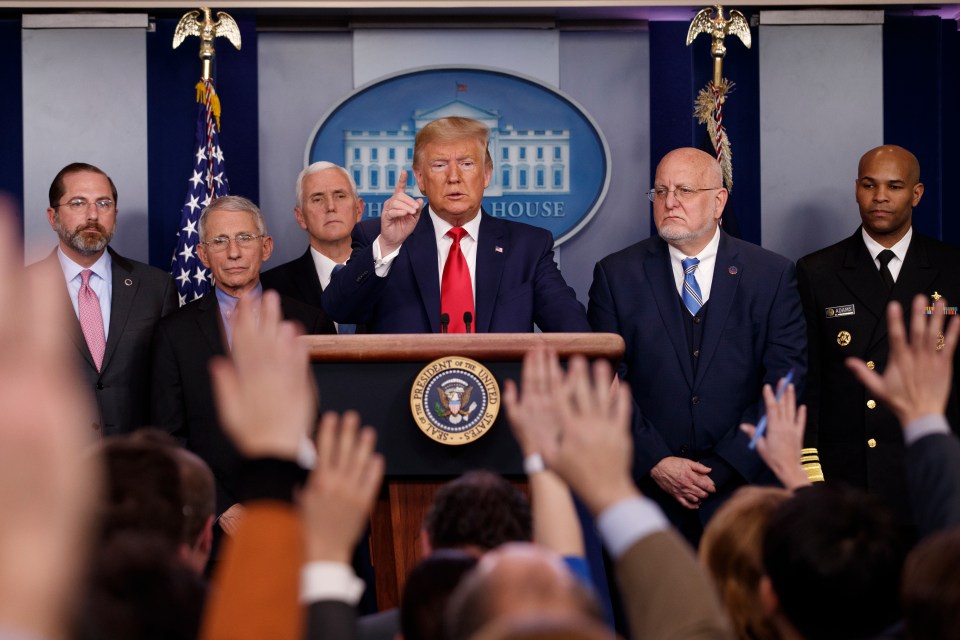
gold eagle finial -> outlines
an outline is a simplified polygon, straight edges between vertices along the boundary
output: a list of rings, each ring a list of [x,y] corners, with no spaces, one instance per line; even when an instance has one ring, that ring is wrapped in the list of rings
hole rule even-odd
[[[198,36],[201,40],[200,57],[203,62],[203,79],[208,80],[211,76],[211,64],[215,55],[214,42],[215,37],[225,37],[239,50],[241,46],[241,35],[236,21],[226,12],[217,12],[217,20],[213,21],[211,9],[203,6],[200,11],[190,11],[182,17],[175,29],[173,40],[174,50],[189,36]]]
[[[708,34],[712,37],[711,54],[714,59],[714,84],[719,85],[722,77],[722,60],[726,52],[724,41],[725,37],[730,34],[739,37],[746,47],[750,48],[752,43],[749,22],[742,12],[735,10],[731,10],[728,18],[724,18],[722,4],[712,7],[707,7],[698,12],[692,21],[688,30],[686,45],[689,46],[699,34],[704,33]]]

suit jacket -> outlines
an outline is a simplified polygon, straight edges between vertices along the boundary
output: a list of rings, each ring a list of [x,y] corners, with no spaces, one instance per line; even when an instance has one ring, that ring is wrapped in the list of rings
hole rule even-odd
[[[264,289],[274,289],[279,293],[295,300],[316,308],[321,311],[320,323],[324,333],[336,333],[336,328],[332,321],[322,309],[321,300],[321,295],[323,291],[312,255],[309,249],[300,257],[271,269],[261,274],[261,283]]]
[[[606,257],[595,266],[588,313],[594,331],[618,333],[625,339],[626,349],[620,373],[632,390],[637,409],[634,424],[634,471],[645,493],[656,500],[675,524],[693,541],[718,505],[742,483],[773,479],[755,451],[749,450],[747,437],[738,429],[741,422],[756,422],[764,382],[773,385],[793,367],[798,390],[803,388],[806,373],[805,328],[793,265],[788,259],[722,232],[695,375],[682,309],[665,240],[655,236]],[[668,455],[694,459],[710,467],[717,490],[696,512],[699,522],[689,522],[691,514],[649,478],[650,469]]]
[[[552,237],[548,231],[520,223],[500,219],[482,213],[476,257],[475,332],[483,333],[531,332],[535,323],[542,331],[565,332],[585,332],[590,330],[583,309],[554,262]],[[364,220],[353,229],[353,254],[343,270],[334,277],[322,296],[324,309],[335,321],[365,324],[370,333],[440,333],[440,277],[434,228],[425,205],[416,227],[403,244],[386,278],[380,278],[375,273],[372,246],[380,231],[380,219]]]
[[[895,509],[903,525],[912,521],[907,497],[902,429],[894,415],[874,401],[843,363],[848,356],[873,363],[877,373],[885,370],[888,354],[886,307],[889,299],[898,300],[909,314],[913,296],[920,292],[929,297],[936,293],[946,297],[950,305],[960,304],[960,251],[920,234],[915,230],[895,285],[889,297],[858,229],[850,238],[799,259],[798,277],[809,333],[810,373],[807,398],[808,416],[805,439],[807,447],[818,447],[825,480],[831,482],[843,481],[881,496]],[[960,359],[955,359],[954,380],[948,414],[951,424],[957,427],[957,365]],[[842,332],[849,334],[849,340],[841,339]]]
[[[222,430],[216,412],[208,367],[209,359],[227,353],[221,327],[221,318],[215,292],[211,291],[204,297],[188,304],[163,319],[157,329],[154,352],[152,417],[154,424],[167,430],[208,463],[216,479],[218,515],[238,501],[237,486],[239,470],[242,459],[232,443]],[[308,333],[323,333],[318,310],[281,295],[282,311],[286,319],[299,321]]]
[[[907,476],[909,492],[917,527],[922,537],[934,532],[960,525],[960,441],[954,434],[933,434],[919,439],[906,449]]]
[[[628,616],[631,638],[669,640],[731,640],[734,635],[705,570],[700,566],[690,548],[672,531],[662,531],[641,538],[625,551],[616,561],[616,574]]]
[[[101,370],[97,370],[75,313],[70,315],[70,329],[83,379],[95,398],[99,413],[99,422],[93,427],[105,436],[128,433],[149,423],[151,356],[151,346],[156,325],[160,318],[177,309],[178,299],[174,280],[170,274],[152,266],[125,258],[108,248],[112,263],[112,293],[108,335]],[[55,251],[42,262],[61,267]]]
[[[302,523],[298,513],[291,505],[275,500],[258,500],[247,504],[247,510],[235,536],[225,545],[223,559],[217,569],[209,595],[200,634],[201,640],[301,640],[304,636],[304,612],[299,603],[299,589],[300,571],[304,563]],[[336,635],[333,630],[352,629],[354,612],[351,607],[345,605],[325,617],[331,631],[329,638],[352,637]]]

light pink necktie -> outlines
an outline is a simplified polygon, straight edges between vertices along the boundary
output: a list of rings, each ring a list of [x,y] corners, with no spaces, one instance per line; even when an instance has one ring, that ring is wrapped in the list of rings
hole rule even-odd
[[[101,368],[105,350],[105,335],[101,309],[98,297],[89,285],[89,281],[92,271],[88,269],[81,272],[81,284],[78,297],[78,305],[80,324],[90,352],[99,372]]]

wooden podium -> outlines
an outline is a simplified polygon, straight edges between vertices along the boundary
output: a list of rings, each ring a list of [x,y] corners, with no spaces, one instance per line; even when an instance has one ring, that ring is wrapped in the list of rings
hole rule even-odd
[[[398,605],[407,573],[419,559],[419,534],[422,518],[438,485],[471,469],[487,469],[510,478],[523,479],[521,452],[511,433],[503,408],[485,435],[467,444],[451,446],[436,442],[421,431],[413,417],[410,398],[414,382],[427,364],[452,355],[477,360],[493,374],[502,390],[505,379],[520,380],[521,361],[526,351],[537,344],[555,348],[562,361],[578,353],[591,359],[604,358],[615,364],[622,358],[625,343],[617,334],[566,333],[452,334],[304,336],[309,345],[322,410],[344,411],[352,408],[360,413],[363,422],[376,428],[378,435],[377,449],[386,457],[386,480],[372,518],[370,547],[376,578],[377,603],[380,610]]]

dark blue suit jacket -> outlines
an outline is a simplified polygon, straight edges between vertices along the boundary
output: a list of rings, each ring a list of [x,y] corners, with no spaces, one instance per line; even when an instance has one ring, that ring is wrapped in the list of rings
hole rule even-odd
[[[477,333],[532,332],[534,323],[547,332],[589,332],[590,328],[582,305],[577,301],[575,293],[565,282],[554,260],[552,236],[548,231],[521,223],[499,219],[482,213],[476,258],[475,329]],[[329,316],[338,322],[366,324],[370,333],[440,333],[440,283],[434,227],[425,204],[418,223],[403,245],[386,278],[380,278],[375,274],[372,245],[380,233],[380,219],[366,220],[355,226],[353,232],[353,253],[345,268],[334,277],[322,296],[323,306]]]
[[[627,343],[621,374],[630,385],[639,413],[634,436],[635,476],[643,479],[662,458],[673,456],[695,459],[712,468],[718,492],[702,504],[699,517],[704,523],[723,499],[742,483],[758,481],[767,469],[738,428],[742,421],[756,422],[763,383],[774,384],[793,367],[798,391],[806,378],[806,332],[793,263],[783,257],[721,232],[719,247],[695,376],[685,325],[666,242],[656,236],[608,256],[597,264],[590,292],[589,319],[594,331],[619,333]],[[663,504],[668,514],[682,508],[673,498],[655,487],[652,497]],[[643,487],[651,492],[652,481]]]

